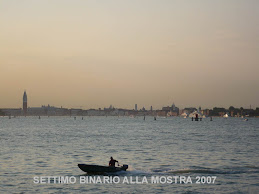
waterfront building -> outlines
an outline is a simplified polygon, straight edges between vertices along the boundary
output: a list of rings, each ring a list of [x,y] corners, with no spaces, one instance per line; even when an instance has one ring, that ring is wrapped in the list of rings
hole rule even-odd
[[[184,108],[183,112],[187,113],[188,114],[195,112],[193,111],[198,111],[196,110],[198,109],[191,107],[187,108]]]
[[[175,106],[174,102],[171,107],[167,106],[168,107],[162,107],[162,111],[165,111],[167,114],[167,116],[178,116],[179,114],[179,108]]]
[[[20,108],[3,108],[5,109],[1,109],[0,112],[2,112],[3,115],[8,116],[21,116],[22,109]]]

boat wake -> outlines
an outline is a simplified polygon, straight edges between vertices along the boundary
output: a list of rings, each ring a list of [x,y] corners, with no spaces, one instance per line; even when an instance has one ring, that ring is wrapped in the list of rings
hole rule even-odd
[[[219,169],[206,168],[202,167],[193,167],[181,169],[172,169],[168,168],[158,169],[152,169],[146,170],[140,169],[136,169],[131,166],[130,166],[128,170],[125,172],[123,173],[127,173],[129,175],[153,175],[155,174],[160,175],[171,174],[169,175],[176,174],[238,174],[249,173],[247,174],[254,173],[259,173],[259,167],[253,166],[248,166],[228,167],[223,167]]]
[[[170,170],[165,172],[165,173],[180,174],[192,173],[197,174],[195,173],[200,174],[229,174],[226,172],[217,170],[201,169],[180,169],[178,170]]]

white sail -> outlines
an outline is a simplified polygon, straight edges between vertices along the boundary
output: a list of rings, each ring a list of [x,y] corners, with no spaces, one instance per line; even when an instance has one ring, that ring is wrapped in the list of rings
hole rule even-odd
[[[222,117],[227,118],[230,116],[227,114],[226,114]]]

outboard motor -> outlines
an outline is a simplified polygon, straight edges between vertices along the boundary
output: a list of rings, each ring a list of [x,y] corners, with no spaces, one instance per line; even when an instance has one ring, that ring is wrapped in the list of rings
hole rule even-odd
[[[125,172],[128,168],[128,165],[123,164],[122,168]]]

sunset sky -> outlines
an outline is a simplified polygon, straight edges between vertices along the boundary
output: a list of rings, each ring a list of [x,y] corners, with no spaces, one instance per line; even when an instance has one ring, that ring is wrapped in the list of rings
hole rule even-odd
[[[27,90],[29,107],[36,107],[49,104],[57,107],[78,108],[99,108],[107,107],[111,104],[116,107],[127,108],[134,108],[134,104],[138,104],[139,108],[145,107],[149,109],[151,105],[156,109],[174,103],[181,108],[190,106],[211,108],[215,106],[228,108],[230,105],[248,108],[251,104],[252,108],[259,107],[259,1],[255,0],[210,0],[177,1],[171,0],[34,0],[0,0],[0,108],[21,108],[23,92]]]

